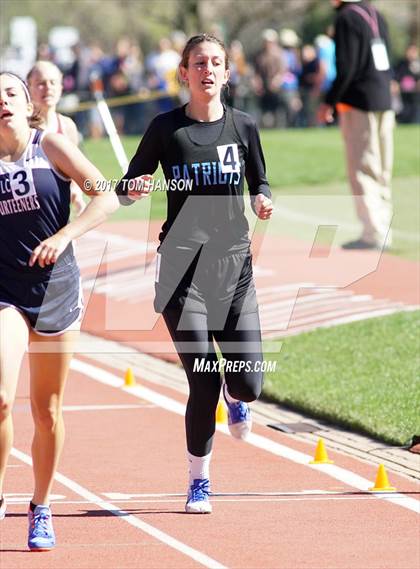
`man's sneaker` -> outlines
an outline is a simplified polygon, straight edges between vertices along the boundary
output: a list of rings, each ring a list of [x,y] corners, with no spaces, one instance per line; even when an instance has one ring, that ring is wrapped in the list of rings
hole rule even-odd
[[[28,522],[29,526],[28,531],[28,546],[31,551],[47,551],[51,549],[55,546],[55,536],[52,524],[52,515],[49,507],[40,505],[41,506],[36,506],[33,512],[29,508],[28,515]]]
[[[209,500],[210,484],[208,479],[194,479],[193,483],[188,490],[187,501],[185,507],[185,511],[188,513],[201,514],[213,512]]]
[[[251,431],[252,425],[251,412],[247,403],[240,401],[230,403],[226,395],[227,386],[223,382],[223,394],[228,410],[228,427],[231,434],[234,438],[241,440],[245,440]]]
[[[347,242],[341,245],[342,249],[347,250],[388,250],[389,246],[381,246],[379,243],[367,241],[362,238],[356,240]]]
[[[0,520],[4,519],[6,514],[6,502],[4,496],[3,496],[0,502]]]

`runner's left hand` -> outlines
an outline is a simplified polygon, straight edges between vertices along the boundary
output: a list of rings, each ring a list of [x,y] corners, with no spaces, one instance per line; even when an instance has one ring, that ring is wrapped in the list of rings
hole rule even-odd
[[[70,241],[64,234],[57,233],[41,242],[32,252],[29,262],[30,267],[34,266],[37,261],[39,266],[43,268],[56,262],[58,258],[68,245]]]
[[[259,219],[265,220],[269,219],[272,215],[273,209],[273,205],[271,200],[262,194],[258,194],[255,199],[254,206],[256,214]]]

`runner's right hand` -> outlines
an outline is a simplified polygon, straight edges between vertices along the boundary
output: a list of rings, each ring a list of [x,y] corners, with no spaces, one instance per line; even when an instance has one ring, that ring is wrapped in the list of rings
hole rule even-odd
[[[134,187],[134,189],[129,189],[127,193],[128,197],[133,200],[139,200],[149,195],[153,188],[153,176],[146,174],[141,176],[134,178],[130,181],[130,186]]]

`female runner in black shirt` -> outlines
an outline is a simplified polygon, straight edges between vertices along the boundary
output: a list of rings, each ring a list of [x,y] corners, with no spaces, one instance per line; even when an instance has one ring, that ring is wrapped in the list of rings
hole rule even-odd
[[[167,218],[162,228],[157,261],[155,310],[162,313],[187,375],[190,391],[186,413],[186,429],[190,477],[186,509],[190,513],[211,513],[209,475],[212,441],[215,430],[215,414],[223,378],[223,392],[228,408],[230,432],[237,438],[244,439],[251,428],[250,411],[246,403],[254,400],[260,395],[263,379],[261,368],[262,358],[260,324],[253,280],[248,224],[244,214],[243,188],[246,177],[254,211],[260,219],[269,219],[272,213],[271,195],[266,178],[264,158],[255,122],[249,115],[223,105],[220,93],[229,80],[228,57],[223,43],[212,35],[203,34],[190,38],[185,47],[179,69],[181,78],[190,88],[190,100],[187,105],[156,117],[147,130],[131,162],[126,176],[117,187],[120,202],[127,205],[147,193],[130,189],[129,179],[155,172],[160,161],[167,185]],[[218,361],[214,341],[218,344],[223,357]]]

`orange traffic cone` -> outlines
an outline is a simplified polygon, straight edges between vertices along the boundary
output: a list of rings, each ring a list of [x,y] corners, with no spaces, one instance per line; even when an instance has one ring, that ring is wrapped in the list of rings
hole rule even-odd
[[[315,453],[314,459],[309,463],[312,464],[333,464],[333,461],[328,458],[327,452],[325,448],[324,442],[322,438],[319,438]]]
[[[395,492],[397,488],[390,486],[387,473],[385,468],[383,464],[380,464],[378,469],[374,487],[369,488],[369,491],[376,492]]]
[[[136,381],[132,370],[129,366],[129,368],[127,368],[124,378],[124,387],[132,387],[136,386]]]
[[[222,424],[226,424],[227,422],[227,412],[225,404],[221,401],[219,401],[217,406],[216,413],[216,423]]]

